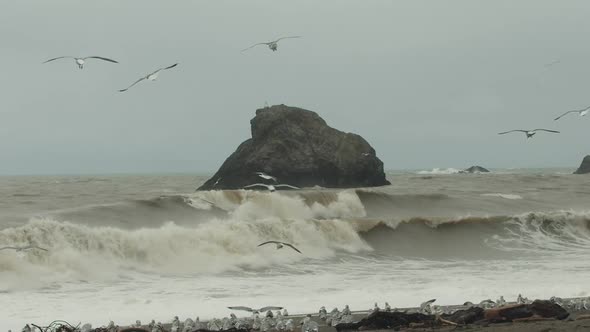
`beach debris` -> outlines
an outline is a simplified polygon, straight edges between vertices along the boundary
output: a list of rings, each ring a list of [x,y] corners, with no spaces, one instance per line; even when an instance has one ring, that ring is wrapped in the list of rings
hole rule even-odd
[[[512,321],[519,319],[532,317],[541,318],[552,318],[562,320],[568,317],[569,313],[564,308],[549,300],[536,300],[529,304],[518,304],[508,305],[500,308],[496,308],[485,310],[484,318],[491,323],[498,322]]]
[[[463,325],[467,324],[471,324],[484,319],[484,309],[480,307],[469,307],[471,308],[458,310],[450,314],[445,314],[441,315],[442,318],[448,321]]]
[[[357,322],[351,323],[342,323],[335,326],[337,331],[358,330],[370,330],[393,329],[398,329],[402,327],[409,327],[411,323],[414,326],[427,327],[432,327],[436,325],[435,316],[422,314],[423,313],[413,313],[391,312],[379,311],[373,313]]]

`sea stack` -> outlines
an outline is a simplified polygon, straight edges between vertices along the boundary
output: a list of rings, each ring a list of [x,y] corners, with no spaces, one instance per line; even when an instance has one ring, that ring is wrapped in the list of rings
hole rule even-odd
[[[282,105],[276,105],[256,110],[256,116],[250,121],[252,138],[248,139],[239,145],[236,151],[229,156],[214,176],[204,183],[198,190],[231,189],[239,189],[254,183],[275,184],[274,180],[261,178],[255,173],[262,172],[277,178],[276,183],[287,184],[299,187],[309,187],[318,186],[330,188],[348,188],[381,186],[391,184],[386,180],[383,164],[367,141],[357,134],[346,133],[330,127],[326,123],[317,113],[299,108]]]
[[[472,166],[468,168],[459,172],[460,173],[488,173],[491,172],[487,169],[483,167],[479,166]]]
[[[575,174],[586,174],[590,173],[590,155],[586,155],[588,156],[585,156],[580,166],[574,173]]]

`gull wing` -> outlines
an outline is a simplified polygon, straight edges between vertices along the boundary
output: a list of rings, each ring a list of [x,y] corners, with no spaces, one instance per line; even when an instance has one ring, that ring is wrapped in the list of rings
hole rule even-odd
[[[279,243],[283,243],[278,241],[274,241],[270,240],[272,241],[267,241],[260,244],[257,246],[259,247],[263,245],[269,244],[272,243],[276,243],[274,244]]]
[[[542,131],[554,133],[561,133],[558,131],[546,129],[535,129],[531,131]]]
[[[279,41],[284,39],[297,38],[301,38],[301,36],[285,36],[287,37],[282,37],[277,39],[277,40],[274,41],[275,43]]]
[[[279,184],[277,185],[273,185],[276,187],[286,187],[294,189],[301,189],[301,188],[294,186],[286,184]]]
[[[298,249],[292,245],[288,243],[282,243],[285,245],[290,247],[299,253],[302,254],[302,252]]]
[[[257,184],[247,185],[249,186],[244,186],[243,188],[260,187],[265,187],[267,189],[269,188],[268,185],[260,183],[255,183]]]
[[[571,110],[573,111],[568,111],[566,112],[554,119],[554,121],[558,120],[564,116],[571,113],[576,112],[581,112],[577,110]]]
[[[126,91],[135,85],[143,80],[147,79],[145,78],[147,77],[143,77],[139,79],[129,86],[127,88],[119,90],[119,92],[124,92]]]
[[[522,132],[526,133],[529,131],[525,130],[509,130],[511,131],[502,132],[497,134],[501,135],[513,132]]]
[[[64,58],[75,58],[71,56],[61,56],[59,57],[53,58],[45,61],[42,63],[47,63],[52,61]]]
[[[243,52],[250,49],[256,47],[254,46],[263,45],[268,45],[271,43],[267,42],[261,42],[263,43],[258,43],[251,46],[245,49],[241,50],[241,52]]]
[[[22,248],[25,249],[37,249],[41,250],[48,251],[47,249],[36,246],[30,246]]]
[[[16,247],[7,246],[5,247],[0,248],[0,250],[11,249],[16,250],[20,249]]]
[[[164,70],[170,69],[175,67],[179,64],[177,63],[176,63],[172,65],[167,67],[161,68],[157,70],[150,74],[151,75],[152,75],[161,71]]]
[[[234,306],[230,307],[226,307],[229,309],[234,310],[240,310],[244,311],[253,312],[254,310],[252,308],[243,306]]]
[[[98,59],[114,63],[119,63],[115,60],[103,57],[95,56],[89,56],[82,59],[85,59],[83,60],[90,59]]]
[[[271,306],[265,306],[267,307],[263,307],[259,309],[259,312],[265,312],[269,310],[279,310],[283,309],[283,307]]]

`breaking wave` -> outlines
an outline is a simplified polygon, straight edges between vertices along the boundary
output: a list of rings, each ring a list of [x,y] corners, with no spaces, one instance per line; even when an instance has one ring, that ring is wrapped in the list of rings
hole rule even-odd
[[[169,196],[62,211],[56,215],[32,218],[27,224],[0,230],[0,246],[36,244],[49,252],[31,250],[24,252],[0,251],[0,291],[34,287],[50,287],[64,280],[108,280],[128,277],[128,272],[170,274],[217,274],[285,267],[311,262],[334,260],[343,255],[370,255],[392,259],[465,259],[510,258],[516,255],[585,254],[590,248],[590,212],[569,211],[537,212],[514,215],[448,217],[402,217],[395,213],[405,205],[418,206],[430,205],[453,200],[450,196],[436,194],[416,195],[389,195],[370,190],[316,191],[269,193],[238,190],[200,192],[183,196]],[[257,247],[260,242],[278,240],[295,244],[304,254],[285,248],[278,255],[273,246]],[[385,217],[373,217],[372,210],[380,207],[389,211]]]

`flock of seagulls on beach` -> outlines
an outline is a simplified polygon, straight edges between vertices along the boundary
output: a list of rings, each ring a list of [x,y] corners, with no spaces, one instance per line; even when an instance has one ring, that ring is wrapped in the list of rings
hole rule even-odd
[[[517,304],[529,304],[533,302],[519,294],[515,302],[507,302],[502,295],[497,301],[486,299],[477,304],[466,302],[461,306],[441,306],[433,305],[436,299],[426,301],[416,308],[400,309],[392,308],[387,301],[382,310],[376,302],[371,309],[352,312],[349,306],[345,305],[341,312],[337,307],[328,312],[325,306],[321,306],[316,315],[311,314],[290,316],[287,310],[280,306],[266,306],[258,309],[246,306],[231,306],[227,309],[249,312],[252,316],[238,318],[233,312],[228,317],[211,319],[206,322],[200,320],[198,316],[194,319],[188,318],[181,322],[178,316],[174,316],[171,323],[165,324],[153,320],[145,326],[138,320],[126,327],[140,329],[150,332],[191,332],[200,330],[217,331],[223,331],[248,330],[264,332],[292,332],[299,326],[301,332],[319,332],[320,325],[334,327],[340,324],[353,323],[362,317],[374,314],[378,312],[391,312],[416,313],[439,316],[443,314],[451,314],[456,311],[476,307],[487,309],[502,307]],[[45,329],[33,324],[27,324],[21,332],[33,332],[36,327],[42,331],[59,331],[60,326],[70,327],[63,331],[86,332],[96,331],[109,332],[118,332],[123,328],[110,321],[107,325],[97,329],[92,329],[92,324],[73,326],[63,321],[54,321]],[[553,296],[549,301],[571,310],[590,310],[590,297],[564,300]]]

